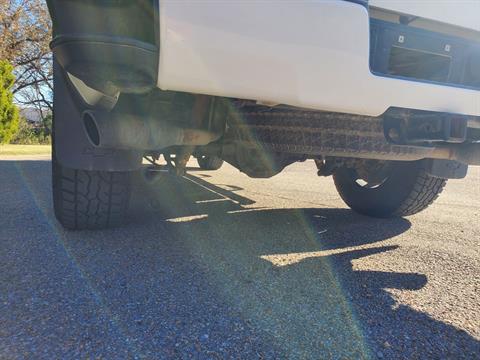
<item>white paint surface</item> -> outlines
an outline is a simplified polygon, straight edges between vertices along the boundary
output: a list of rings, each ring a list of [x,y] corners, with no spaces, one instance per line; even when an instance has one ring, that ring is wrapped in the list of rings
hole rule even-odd
[[[471,90],[374,76],[369,69],[369,18],[367,10],[358,4],[342,1],[327,0],[315,1],[270,1],[160,0],[161,45],[158,86],[162,89],[247,99],[284,104],[320,110],[377,116],[392,106],[428,110],[480,115],[480,92]]]

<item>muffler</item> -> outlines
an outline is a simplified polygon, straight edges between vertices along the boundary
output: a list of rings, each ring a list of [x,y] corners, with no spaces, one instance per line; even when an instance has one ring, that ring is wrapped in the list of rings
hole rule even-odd
[[[196,146],[206,145],[219,139],[221,135],[211,132],[203,130],[182,128],[169,125],[152,116],[141,117],[131,114],[86,111],[83,115],[84,126],[89,139],[94,146],[102,148],[154,151],[177,145]]]

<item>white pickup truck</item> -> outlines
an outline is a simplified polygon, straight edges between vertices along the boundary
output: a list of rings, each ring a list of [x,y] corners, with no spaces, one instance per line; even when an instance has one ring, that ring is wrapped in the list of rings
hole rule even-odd
[[[480,165],[480,0],[411,1],[381,0],[256,1],[238,0],[47,0],[53,21],[54,85],[53,195],[56,216],[65,227],[71,229],[100,228],[120,224],[126,213],[132,172],[139,170],[145,157],[155,163],[162,155],[173,173],[183,175],[190,156],[196,157],[203,169],[217,169],[225,161],[252,177],[272,177],[294,162],[315,159],[320,177],[333,175],[339,194],[351,208],[363,214],[382,217],[411,215],[424,209],[434,201],[449,178],[464,178],[469,165]]]

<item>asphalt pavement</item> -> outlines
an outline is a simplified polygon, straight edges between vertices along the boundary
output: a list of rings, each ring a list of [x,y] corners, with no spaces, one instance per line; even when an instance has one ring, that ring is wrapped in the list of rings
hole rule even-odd
[[[187,177],[175,179],[167,176],[147,180],[137,173],[132,201],[131,220],[120,228],[102,231],[66,232],[54,220],[50,190],[50,161],[45,157],[0,158],[0,358],[5,359],[233,359],[430,359],[480,359],[480,168],[471,168],[467,179],[450,181],[445,191],[433,206],[420,214],[402,219],[374,219],[355,214],[344,206],[335,190],[331,179],[317,177],[313,162],[294,164],[275,178],[264,180],[251,179],[227,165],[217,172],[202,171],[193,167]]]

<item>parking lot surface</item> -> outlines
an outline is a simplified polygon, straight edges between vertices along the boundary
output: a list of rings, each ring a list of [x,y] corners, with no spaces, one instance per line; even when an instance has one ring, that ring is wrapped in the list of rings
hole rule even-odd
[[[295,164],[276,177],[265,180],[250,179],[228,165],[213,173],[193,168],[186,178],[159,177],[147,183],[142,174],[136,174],[132,202],[131,219],[120,228],[102,231],[66,232],[54,220],[50,190],[50,160],[44,157],[0,158],[0,357],[6,359],[29,358],[76,358],[255,359],[290,358],[294,359],[429,358],[473,359],[480,358],[480,168],[471,168],[467,179],[451,181],[437,202],[425,212],[405,219],[374,219],[358,215],[346,208],[335,191],[332,180],[318,177],[313,162]]]

